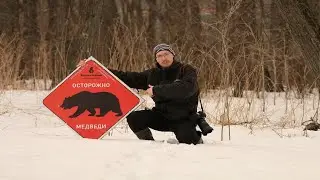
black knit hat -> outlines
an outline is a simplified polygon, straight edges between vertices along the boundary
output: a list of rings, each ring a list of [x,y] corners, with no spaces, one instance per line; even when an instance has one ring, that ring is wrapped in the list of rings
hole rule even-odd
[[[163,43],[156,45],[153,50],[154,57],[158,52],[165,50],[169,51],[172,55],[173,54],[174,57],[175,55],[175,53],[170,45]]]

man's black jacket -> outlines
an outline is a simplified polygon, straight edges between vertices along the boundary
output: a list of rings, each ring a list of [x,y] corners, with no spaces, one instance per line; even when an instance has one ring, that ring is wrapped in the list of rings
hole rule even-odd
[[[161,112],[166,118],[173,120],[179,120],[187,118],[191,114],[196,113],[198,103],[199,89],[197,81],[197,74],[196,70],[192,66],[187,64],[183,64],[177,61],[173,61],[173,63],[170,67],[166,68],[161,68],[158,63],[156,67],[146,70],[142,72],[125,72],[111,69],[112,73],[114,74],[131,88],[141,89],[145,90],[149,88],[148,85],[153,85],[153,93],[155,95],[151,98],[155,101],[155,106],[153,110]]]

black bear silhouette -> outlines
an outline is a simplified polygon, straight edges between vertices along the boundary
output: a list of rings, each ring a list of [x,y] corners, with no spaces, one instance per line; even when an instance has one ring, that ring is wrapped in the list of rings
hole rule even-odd
[[[86,91],[82,91],[69,97],[66,97],[60,107],[64,109],[70,109],[76,106],[78,107],[77,111],[73,114],[68,117],[73,118],[77,117],[83,113],[87,110],[90,112],[89,116],[93,116],[102,117],[110,111],[117,113],[116,116],[121,116],[122,112],[120,107],[119,100],[114,94],[107,92],[98,92],[94,93]],[[95,107],[100,109],[100,114],[96,115]]]

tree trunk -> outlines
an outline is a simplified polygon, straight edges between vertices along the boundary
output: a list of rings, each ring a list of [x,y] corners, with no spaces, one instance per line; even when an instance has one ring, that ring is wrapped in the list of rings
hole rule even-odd
[[[20,72],[26,72],[24,73],[23,74],[23,78],[28,78],[32,77],[34,68],[33,59],[34,61],[34,53],[36,52],[39,39],[39,31],[38,31],[36,18],[37,18],[36,4],[36,0],[19,0],[19,5],[21,8],[19,12],[19,17],[20,33],[22,38],[24,42],[22,42],[24,45],[26,49],[22,57],[21,67]]]
[[[48,41],[49,21],[49,5],[48,0],[38,0],[38,4],[37,5],[38,9],[37,13],[38,15],[37,17],[40,36],[39,49],[39,57],[37,60],[37,71],[40,77],[44,79],[48,78],[48,62],[51,58],[50,59],[50,54],[48,46]]]

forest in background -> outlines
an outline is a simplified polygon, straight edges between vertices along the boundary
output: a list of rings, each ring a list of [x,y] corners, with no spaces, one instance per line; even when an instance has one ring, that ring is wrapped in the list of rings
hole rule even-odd
[[[92,56],[109,68],[115,68],[128,71],[140,71],[154,65],[155,61],[152,55],[152,49],[156,44],[164,42],[172,45],[180,61],[192,64],[198,68],[201,88],[205,90],[233,88],[233,96],[241,97],[245,90],[274,92],[295,91],[299,97],[320,86],[320,0],[176,0],[172,1],[168,0],[0,0],[0,89],[12,88],[17,89],[21,88],[25,80],[34,80],[38,79],[51,80],[52,84],[44,89],[53,88],[70,73],[74,70],[76,65],[80,59]]]

